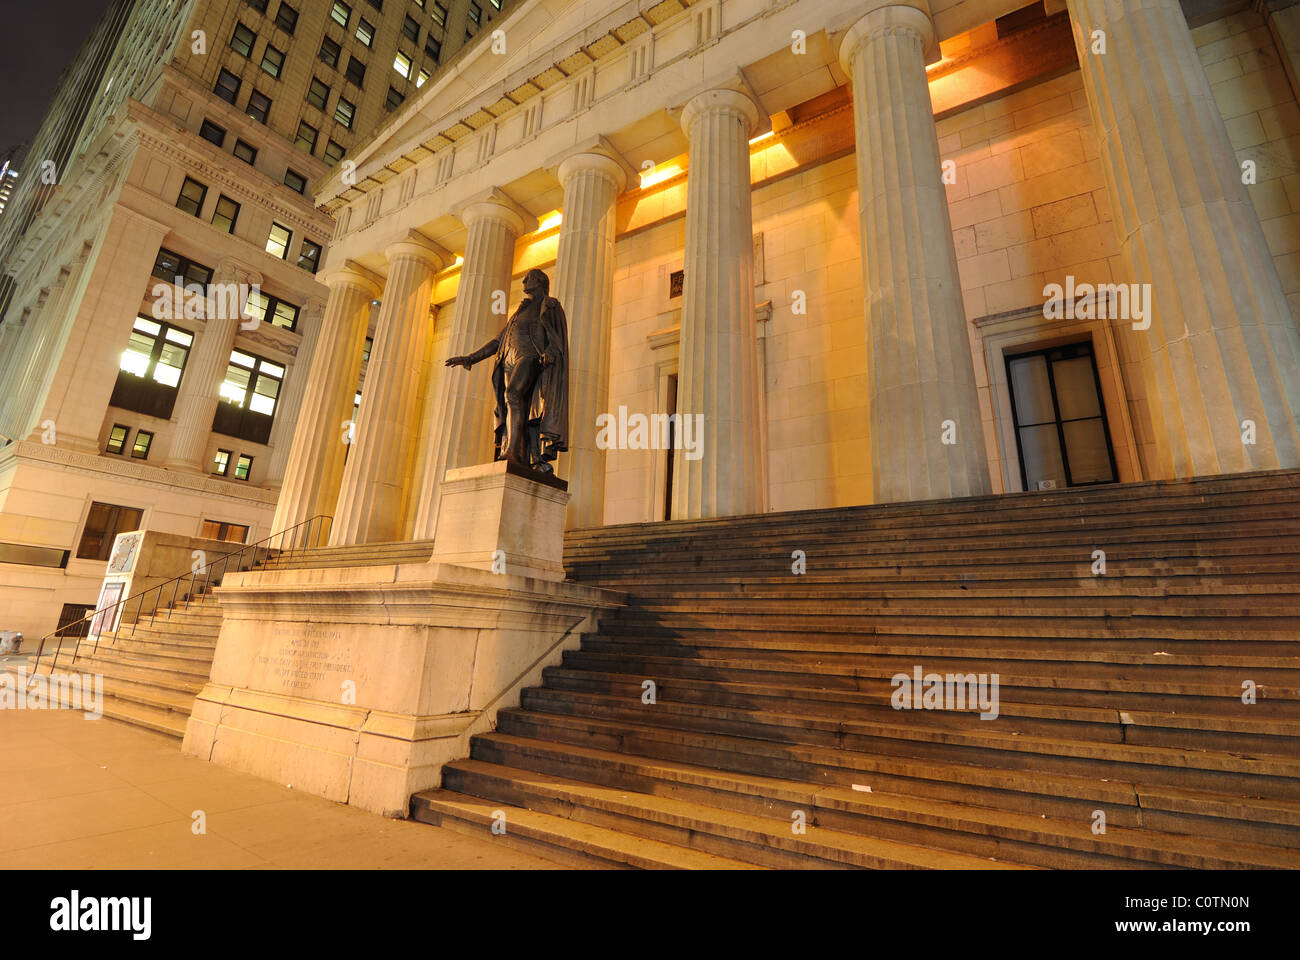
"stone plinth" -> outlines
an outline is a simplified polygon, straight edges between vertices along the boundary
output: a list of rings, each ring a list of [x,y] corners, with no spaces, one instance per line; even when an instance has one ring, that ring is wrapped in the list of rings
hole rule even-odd
[[[443,482],[432,561],[555,581],[565,579],[562,558],[566,508],[569,498],[565,481],[521,468],[506,461],[495,462],[447,471]]]
[[[209,681],[195,701],[182,749],[187,754],[387,816],[407,816],[410,795],[440,785],[441,764],[467,756],[470,736],[492,729],[498,709],[518,705],[521,688],[540,683],[541,672],[595,628],[598,614],[618,604],[620,596],[596,588],[435,563],[272,571],[231,575],[217,592],[224,619]],[[564,494],[546,506],[564,523]]]

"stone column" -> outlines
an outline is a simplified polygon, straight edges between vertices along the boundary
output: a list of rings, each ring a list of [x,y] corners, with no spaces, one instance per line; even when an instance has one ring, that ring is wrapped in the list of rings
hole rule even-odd
[[[168,469],[191,473],[207,473],[205,457],[219,398],[220,388],[225,379],[236,336],[242,321],[243,300],[241,287],[262,284],[262,276],[251,267],[227,258],[217,265],[208,291],[203,330],[197,334],[187,360],[172,418],[175,422],[168,456],[163,465]]]
[[[490,378],[492,362],[489,358],[470,370],[441,368],[433,374],[438,378],[429,394],[430,435],[421,472],[421,488],[413,535],[417,539],[432,538],[436,527],[439,492],[445,473],[449,469],[491,462],[493,455],[493,398]],[[446,356],[468,355],[499,334],[508,317],[492,311],[495,292],[509,294],[517,238],[525,230],[525,220],[516,209],[505,203],[491,200],[472,204],[460,214],[467,228],[466,245]]]
[[[1115,226],[1134,281],[1150,292],[1145,331],[1123,323],[1129,337],[1150,347],[1144,373],[1161,474],[1174,477],[1300,466],[1300,338],[1221,117],[1177,0],[1069,0],[1068,6],[1088,100],[1100,142]],[[1097,30],[1105,35],[1105,52],[1092,53]],[[1244,442],[1249,433],[1245,420],[1254,423],[1254,442]]]
[[[925,53],[935,41],[930,18],[921,0],[917,5],[877,5],[853,25],[841,42],[839,58],[852,83],[868,352],[868,410],[875,502],[888,502],[989,494],[991,488],[971,352],[925,68]]]
[[[565,308],[569,331],[569,389],[570,407],[568,451],[560,474],[569,482],[570,497],[566,522],[569,528],[595,527],[603,524],[606,458],[604,450],[596,448],[596,417],[608,409],[616,201],[627,180],[622,167],[607,156],[585,152],[563,160],[557,173],[565,194],[552,293]]]
[[[330,542],[334,545],[397,541],[402,537],[407,498],[418,493],[410,479],[415,463],[420,416],[419,401],[426,349],[433,332],[432,305],[434,275],[447,263],[446,252],[417,234],[384,249],[389,265],[352,450],[344,471]]]
[[[33,434],[39,437],[39,426],[47,389],[47,380],[62,350],[64,331],[70,324],[67,314],[81,273],[84,268],[87,254],[84,250],[69,266],[60,269],[47,300],[28,337],[16,365],[15,393],[6,409],[6,419],[12,426],[14,439],[29,439]]]
[[[295,428],[306,391],[309,372],[319,338],[326,301],[318,297],[311,297],[302,306],[298,320],[300,339],[298,350],[292,363],[287,369],[276,408],[276,415],[269,440],[271,450],[266,479],[267,486],[278,486],[282,484],[288,464]]]
[[[321,277],[330,291],[316,346],[312,357],[272,527],[276,533],[316,516],[334,516],[347,449],[347,423],[351,421],[369,320],[371,301],[380,295],[381,279],[351,260],[343,268]]]
[[[696,95],[684,108],[680,122],[689,139],[689,151],[677,411],[685,417],[703,416],[695,440],[701,444],[699,459],[687,459],[685,450],[675,450],[673,518],[711,517],[763,512],[765,500],[762,477],[756,319],[754,314],[753,239],[748,138],[761,117],[756,103],[735,90],[715,89]]]
[[[35,304],[26,315],[22,324],[6,344],[7,351],[0,359],[4,371],[0,387],[0,435],[13,439],[21,439],[15,415],[19,394],[24,383],[24,374],[28,350],[35,337],[38,326],[49,319],[44,315],[51,295],[51,288],[43,288]]]

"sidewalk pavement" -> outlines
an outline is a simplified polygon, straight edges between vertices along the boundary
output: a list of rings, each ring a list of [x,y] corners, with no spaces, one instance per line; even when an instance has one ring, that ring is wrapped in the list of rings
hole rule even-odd
[[[564,869],[554,864],[495,842],[416,822],[391,820],[182,755],[178,740],[111,720],[87,718],[71,710],[0,710],[0,868],[310,868]],[[195,810],[206,815],[206,834],[194,834]]]

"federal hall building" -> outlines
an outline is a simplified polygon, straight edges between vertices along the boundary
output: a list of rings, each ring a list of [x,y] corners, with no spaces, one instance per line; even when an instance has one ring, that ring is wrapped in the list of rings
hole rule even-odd
[[[81,177],[66,211],[36,218],[5,267],[17,287],[4,319],[0,491],[0,629],[23,629],[39,673],[103,673],[113,716],[182,738],[183,752],[370,810],[479,833],[584,867],[1300,867],[1300,76],[1300,5],[1287,0],[468,0],[306,0],[282,43],[276,0],[180,5],[208,26],[208,53],[191,53],[191,21],[166,22],[96,133],[72,160]],[[567,444],[548,483],[495,462],[492,364],[449,366],[500,336],[538,268],[567,320]],[[158,282],[173,276],[258,285],[254,315],[157,319]],[[267,85],[263,42],[284,61],[278,89]],[[256,170],[229,152],[260,137]],[[254,34],[249,55],[228,49],[239,25]],[[202,132],[205,122],[232,130],[224,148]],[[116,48],[141,49],[129,23]]]

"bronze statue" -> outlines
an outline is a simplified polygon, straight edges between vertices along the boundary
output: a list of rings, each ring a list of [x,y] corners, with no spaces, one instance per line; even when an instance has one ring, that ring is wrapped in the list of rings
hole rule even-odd
[[[568,418],[568,350],[567,321],[561,304],[549,295],[549,279],[543,271],[534,268],[525,275],[523,283],[525,297],[500,334],[471,355],[451,357],[445,365],[468,368],[492,355],[496,355],[491,377],[495,398],[495,460],[504,460],[545,473],[554,473],[552,464],[559,452],[567,450]]]

